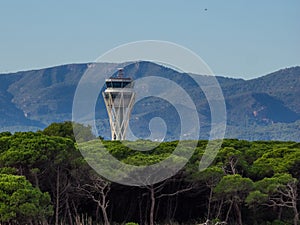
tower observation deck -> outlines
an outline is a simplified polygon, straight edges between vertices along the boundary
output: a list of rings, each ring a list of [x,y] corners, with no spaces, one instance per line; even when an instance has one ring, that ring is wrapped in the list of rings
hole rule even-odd
[[[111,131],[111,140],[125,140],[126,136],[126,132],[129,122],[131,111],[134,104],[135,99],[134,84],[133,80],[130,78],[125,78],[123,74],[123,68],[119,68],[117,77],[111,77],[108,79],[106,79],[106,90],[102,93],[106,107],[108,113]]]

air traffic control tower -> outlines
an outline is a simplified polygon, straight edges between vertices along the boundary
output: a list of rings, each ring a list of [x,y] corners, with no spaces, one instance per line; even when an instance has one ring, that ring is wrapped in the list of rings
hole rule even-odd
[[[126,132],[129,122],[131,111],[135,100],[134,83],[132,79],[124,77],[123,68],[119,68],[117,77],[111,77],[108,79],[106,79],[106,90],[102,93],[105,103],[109,118],[110,125],[111,131],[111,140],[125,140],[126,136]]]

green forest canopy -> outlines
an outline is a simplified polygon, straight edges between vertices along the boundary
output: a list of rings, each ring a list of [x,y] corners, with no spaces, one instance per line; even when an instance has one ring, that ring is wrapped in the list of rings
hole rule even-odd
[[[204,140],[199,141],[193,155],[185,167],[174,176],[160,183],[141,187],[130,187],[111,182],[96,174],[85,161],[79,151],[69,122],[51,125],[43,131],[35,132],[0,133],[0,223],[12,225],[23,224],[74,224],[85,223],[89,220],[106,224],[132,222],[140,224],[168,223],[195,224],[208,219],[212,221],[225,221],[229,224],[299,224],[299,212],[300,143],[293,142],[263,141],[224,140],[221,149],[210,167],[203,172],[199,172],[199,163],[208,142]],[[153,164],[168,157],[177,145],[177,141],[160,143],[154,150],[142,152],[133,150],[117,141],[102,141],[111,155],[128,164],[137,165]],[[150,147],[154,144],[150,141],[139,140],[128,144]],[[92,149],[100,139],[79,143],[83,147]],[[91,135],[89,139],[96,138]]]

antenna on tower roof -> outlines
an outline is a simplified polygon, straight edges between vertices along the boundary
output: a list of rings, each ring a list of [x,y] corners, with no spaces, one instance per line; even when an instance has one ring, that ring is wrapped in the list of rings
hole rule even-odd
[[[124,74],[124,69],[122,68],[118,68],[118,73],[117,77],[119,78],[123,78]]]

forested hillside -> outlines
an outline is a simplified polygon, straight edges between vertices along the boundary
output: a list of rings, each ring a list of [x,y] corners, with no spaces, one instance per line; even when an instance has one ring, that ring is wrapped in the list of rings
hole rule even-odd
[[[266,141],[245,141],[234,139],[224,140],[221,149],[210,167],[204,171],[199,172],[199,163],[208,141],[198,141],[194,154],[184,168],[174,176],[160,183],[138,187],[121,185],[105,179],[94,172],[82,157],[74,140],[71,121],[59,124],[53,124],[44,130],[37,132],[18,132],[13,134],[6,132],[0,134],[0,221],[1,225],[42,224],[66,225],[93,224],[124,224],[130,222],[141,224],[198,224],[210,220],[214,224],[219,220],[233,225],[274,224],[299,224],[299,199],[300,143],[294,142]],[[134,151],[117,141],[102,141],[109,153],[125,163],[135,165],[151,165],[169,156],[177,145],[177,141],[160,143],[156,148],[150,151]],[[100,140],[92,136],[87,126],[81,134],[76,134],[82,137],[80,147],[92,150]],[[147,148],[157,144],[150,141],[139,140],[134,142],[129,142],[132,146],[137,145]]]
[[[115,71],[109,75],[114,75],[119,67],[124,67],[125,76],[131,77],[135,80],[145,77],[152,76],[162,77],[172,81],[187,90],[196,105],[200,120],[202,131],[200,135],[200,139],[208,139],[210,128],[211,110],[203,92],[199,88],[194,86],[191,78],[185,74],[164,66],[149,62],[140,61],[140,62],[117,64],[106,63],[90,64],[72,64],[37,70],[0,75],[0,131],[35,131],[39,129],[43,129],[53,122],[60,122],[72,120],[72,107],[75,91],[79,81],[85,72],[93,66],[99,67],[99,78],[106,71]],[[299,131],[300,127],[300,66],[284,69],[250,80],[236,79],[216,76],[224,95],[227,113],[227,124],[226,137],[250,140],[273,140],[300,141]],[[171,114],[175,119],[174,107],[165,101],[153,103],[153,99],[149,98],[139,102],[133,109],[130,123],[130,127],[143,138],[147,137],[146,127],[151,119],[156,116],[164,119],[169,129],[165,140],[175,140],[179,139],[177,134],[179,121],[170,118]],[[96,122],[100,135],[107,139],[111,138],[108,119],[101,93],[104,87],[99,87],[99,95],[96,107]],[[175,91],[165,86],[161,87],[158,83],[155,91],[164,96],[178,96]],[[210,88],[212,81],[211,76],[197,75],[203,88]]]

